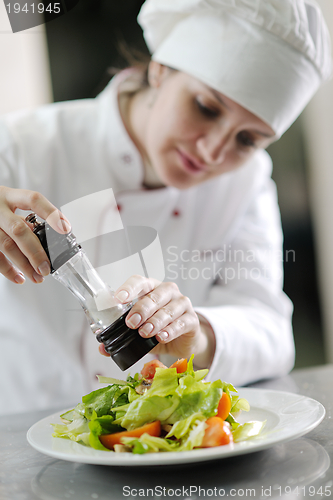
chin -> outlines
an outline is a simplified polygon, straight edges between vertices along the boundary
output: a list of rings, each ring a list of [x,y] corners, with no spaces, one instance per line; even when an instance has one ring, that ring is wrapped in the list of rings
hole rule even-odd
[[[167,175],[163,180],[164,184],[169,187],[173,187],[178,189],[180,190],[184,190],[189,188],[196,184],[196,183],[190,181],[190,179],[186,179],[179,177]]]
[[[176,189],[183,190],[188,189],[205,181],[205,178],[193,178],[189,175],[185,174],[174,167],[167,167],[162,171],[158,172],[159,177],[166,186],[171,187],[178,188]]]

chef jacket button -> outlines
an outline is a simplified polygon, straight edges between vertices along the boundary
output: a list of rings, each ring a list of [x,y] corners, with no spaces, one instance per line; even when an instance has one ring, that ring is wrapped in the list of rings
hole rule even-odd
[[[172,215],[176,217],[180,216],[180,214],[179,210],[176,209],[174,210]]]
[[[119,213],[122,209],[122,205],[118,204],[116,206],[117,211],[119,211]]]
[[[128,154],[123,154],[121,158],[124,163],[128,164],[132,163],[132,156]]]

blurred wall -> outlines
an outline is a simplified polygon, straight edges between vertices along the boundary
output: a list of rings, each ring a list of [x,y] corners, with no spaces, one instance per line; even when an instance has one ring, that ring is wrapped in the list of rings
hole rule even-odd
[[[302,115],[283,136],[280,140],[269,147],[268,151],[273,161],[273,178],[276,182],[284,236],[284,290],[294,303],[293,326],[296,349],[296,368],[323,364],[326,360],[323,339],[321,304],[319,300],[313,226],[310,203],[309,188],[307,180],[307,158],[304,144],[303,123]]]
[[[333,79],[322,87],[305,111],[303,123],[306,140],[306,149],[308,156],[308,179],[310,194],[311,208],[314,224],[317,258],[317,264],[320,286],[320,293],[323,315],[325,346],[327,360],[333,363],[333,198],[332,194],[333,182],[332,142],[333,138]],[[333,41],[333,0],[318,0],[324,13]]]
[[[123,41],[143,52],[147,52],[141,29],[135,20],[144,0],[111,1],[107,0],[80,0],[77,6],[67,14],[46,25],[52,81],[55,101],[59,101],[89,97],[94,97],[110,77],[107,76],[107,69],[112,66],[125,66],[124,58],[120,56],[118,50],[119,44]]]
[[[51,82],[48,59],[47,46],[44,26],[39,26],[19,33],[13,34],[11,30],[4,3],[0,1],[0,66],[1,70],[0,87],[0,114],[9,112],[25,108],[30,108],[53,101],[52,100]]]

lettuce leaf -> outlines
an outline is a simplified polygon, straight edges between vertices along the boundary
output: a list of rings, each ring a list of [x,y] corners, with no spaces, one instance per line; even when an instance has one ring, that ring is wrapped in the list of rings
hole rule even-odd
[[[165,397],[170,395],[174,395],[176,390],[178,387],[178,377],[177,373],[176,368],[156,368],[156,370],[151,387],[142,397],[151,397],[157,395],[160,397]]]
[[[237,399],[235,403],[233,403],[230,413],[237,413],[240,411],[248,411],[250,410],[250,406],[247,400],[243,398],[238,398],[237,396]]]
[[[108,415],[105,415],[101,417],[95,417],[89,422],[89,428],[90,432],[89,437],[89,443],[92,448],[99,450],[110,451],[109,449],[105,448],[99,440],[99,436],[105,434],[110,434],[115,432],[119,432],[124,429],[118,425],[114,424],[114,420],[112,416]]]
[[[78,413],[74,410],[76,409],[72,409],[60,415],[60,419],[61,418],[67,421],[72,422],[76,417],[77,419]]]
[[[238,424],[236,428],[232,431],[234,442],[238,442],[242,441],[258,436],[261,432],[267,421],[251,421],[243,424]]]
[[[105,415],[113,415],[114,411],[113,408],[125,407],[140,396],[135,391],[132,387],[127,385],[123,386],[115,385],[111,385],[92,392],[82,397],[82,403],[80,403],[75,407],[75,411],[81,415],[90,418],[89,415],[95,411],[98,417]]]
[[[197,420],[186,438],[186,439],[182,440],[181,446],[180,446],[178,451],[187,451],[200,447],[204,436],[205,430],[207,426],[205,421],[199,421]]]
[[[75,407],[75,411],[82,415],[85,415],[87,410],[95,411],[98,416],[109,414],[111,414],[111,409],[113,405],[116,393],[119,389],[119,385],[112,385],[99,389],[88,394],[82,397],[82,403],[80,403]]]
[[[132,430],[145,424],[156,420],[160,420],[162,424],[168,422],[169,417],[174,411],[179,404],[179,398],[175,396],[163,397],[157,396],[145,397],[145,395],[132,402],[129,406],[125,415],[121,418],[115,421],[128,430]]]
[[[82,442],[87,445],[89,445],[89,436],[90,432],[88,420],[84,416],[79,416],[70,423],[71,424],[66,425],[60,424],[51,424],[54,431],[52,437],[67,438],[77,442]]]
[[[151,452],[168,451],[178,451],[179,446],[178,442],[158,437],[151,436],[146,433],[139,438],[127,437],[123,437],[121,440],[123,444],[133,447],[132,450],[133,453],[140,454]]]
[[[188,434],[190,430],[193,426],[195,422],[200,421],[205,421],[206,419],[203,415],[202,413],[198,412],[199,413],[195,413],[187,418],[176,422],[172,427],[172,428],[167,435],[166,438],[169,438],[173,436],[177,438],[178,439],[182,438],[187,434]]]
[[[123,386],[127,385],[127,382],[123,380],[117,379],[110,377],[108,377],[97,375],[98,381],[101,383],[112,385],[118,385]]]
[[[218,404],[222,394],[222,382],[218,380],[212,383],[197,382],[194,377],[190,375],[186,375],[185,377],[179,379],[179,385],[175,392],[180,397],[180,402],[178,407],[168,420],[168,423],[173,424],[190,416],[194,413],[200,412],[207,418],[216,414]]]
[[[186,451],[191,450],[201,445],[205,430],[206,427],[205,420],[201,420],[196,419],[192,427],[183,440],[177,441],[171,440],[166,438],[154,437],[144,433],[140,438],[123,437],[121,440],[123,444],[132,447],[132,453],[141,454],[152,452],[159,452]]]
[[[112,384],[83,396],[82,401],[73,409],[64,413],[60,416],[68,421],[67,425],[52,424],[54,429],[53,436],[70,439],[87,445],[99,450],[110,451],[101,444],[99,436],[125,430],[133,430],[149,422],[159,420],[162,424],[171,424],[172,428],[165,438],[149,436],[145,434],[139,438],[123,437],[123,442],[131,447],[133,453],[144,453],[160,451],[178,451],[191,450],[200,446],[205,432],[207,419],[217,414],[217,408],[223,391],[231,397],[231,410],[226,420],[231,424],[234,441],[238,442],[258,436],[266,422],[248,422],[241,424],[236,421],[237,412],[250,410],[249,402],[239,397],[233,385],[219,380],[212,382],[203,382],[208,370],[193,370],[193,356],[191,356],[185,373],[177,373],[176,368],[157,368],[150,388],[143,394],[138,394],[135,389],[143,377],[137,373],[133,378],[129,375],[126,381],[105,377],[99,377],[100,382]]]

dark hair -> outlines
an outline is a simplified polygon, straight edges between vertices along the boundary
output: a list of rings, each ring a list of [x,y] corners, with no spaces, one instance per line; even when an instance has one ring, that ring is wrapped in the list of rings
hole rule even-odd
[[[150,55],[139,50],[129,45],[122,39],[118,39],[117,47],[118,53],[123,59],[125,63],[124,67],[120,68],[109,68],[108,71],[112,76],[117,73],[122,69],[126,67],[133,67],[137,69],[141,72],[142,76],[142,84],[144,87],[149,86],[148,77],[148,67],[151,60]]]
[[[124,40],[122,36],[118,35],[118,40],[116,45],[118,54],[120,57],[121,62],[117,63],[113,66],[108,67],[104,76],[94,92],[94,96],[102,92],[112,78],[114,76],[121,71],[129,67],[133,67],[137,69],[139,74],[141,74],[141,80],[139,88],[144,89],[149,86],[148,75],[148,67],[151,59],[149,54],[132,47]]]

